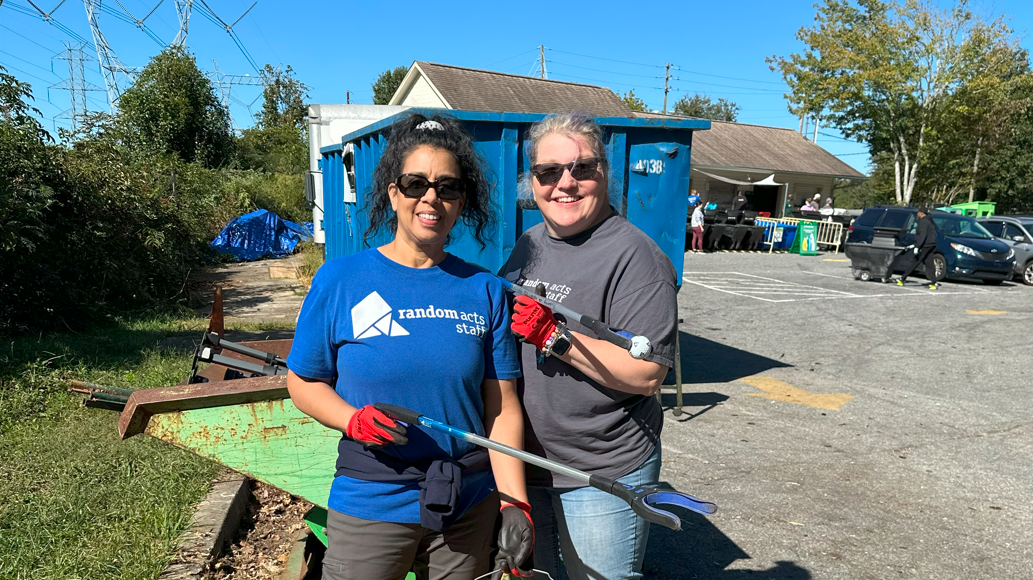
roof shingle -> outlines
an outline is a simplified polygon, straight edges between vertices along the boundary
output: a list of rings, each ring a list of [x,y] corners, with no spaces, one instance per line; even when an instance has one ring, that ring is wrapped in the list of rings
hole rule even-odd
[[[692,165],[698,167],[753,169],[761,170],[824,175],[855,179],[865,178],[863,174],[821,147],[809,141],[793,129],[713,121],[709,131],[695,132],[693,136]]]
[[[563,113],[578,109],[594,116],[606,117],[619,116],[630,117],[631,113],[618,95],[604,87],[549,80],[482,70],[465,68],[422,61],[416,61],[418,65],[428,79],[453,108],[463,110],[526,113]]]

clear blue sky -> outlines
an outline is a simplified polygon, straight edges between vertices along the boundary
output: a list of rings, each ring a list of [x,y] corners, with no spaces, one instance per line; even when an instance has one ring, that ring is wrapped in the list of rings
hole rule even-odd
[[[802,50],[794,32],[813,21],[812,0],[642,3],[628,2],[385,2],[261,0],[234,28],[235,34],[256,63],[292,65],[299,79],[310,86],[311,103],[344,103],[347,89],[356,103],[371,103],[371,82],[385,69],[421,60],[521,74],[537,74],[538,45],[545,45],[549,78],[602,85],[621,92],[631,89],[653,109],[662,108],[664,63],[674,64],[668,108],[684,93],[700,92],[733,100],[741,106],[739,122],[798,128],[799,121],[787,113],[779,76],[767,68],[764,57]],[[53,25],[42,20],[26,0],[4,0],[0,10],[0,63],[18,78],[31,83],[49,130],[69,123],[55,117],[69,108],[69,92],[46,87],[68,78],[68,61],[51,59],[77,36],[87,41],[85,80],[99,88],[103,88],[83,3],[70,0],[52,13]],[[178,26],[173,0],[164,0],[146,21],[146,27],[158,40],[136,27],[117,4],[108,0],[98,18],[109,44],[126,66],[142,66],[175,36]],[[251,64],[224,29],[208,18],[200,0],[196,0],[187,43],[202,69],[213,70],[213,58],[223,73],[255,74]],[[977,1],[973,8],[987,16],[1007,15],[1028,48],[1025,31],[1033,27],[1033,3],[1020,0]],[[869,166],[865,146],[841,139],[836,131],[822,127],[817,142],[863,172]],[[261,107],[259,87],[232,87],[231,113],[239,128],[253,124],[247,105],[256,111]],[[206,0],[221,19],[232,24],[253,0]],[[135,18],[142,18],[159,0],[121,0]],[[89,93],[89,108],[107,110],[104,91]],[[33,1],[47,11],[60,0]]]

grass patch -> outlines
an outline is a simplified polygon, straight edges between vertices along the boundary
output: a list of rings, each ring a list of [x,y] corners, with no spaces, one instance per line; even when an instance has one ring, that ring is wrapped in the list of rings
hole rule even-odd
[[[314,242],[299,242],[297,252],[300,259],[298,261],[299,280],[307,287],[311,287],[311,282],[315,274],[325,261],[324,249]]]
[[[159,341],[172,335],[194,335],[207,327],[207,320],[173,313],[114,320],[112,324],[76,334],[67,333],[8,339],[0,346],[0,556],[0,578],[53,580],[74,578],[137,580],[156,577],[172,558],[179,535],[190,522],[194,505],[204,497],[218,468],[216,464],[142,435],[121,442],[117,437],[117,413],[81,407],[80,398],[67,393],[67,380],[73,378],[133,389],[175,385],[189,374],[192,353],[185,349],[159,348]],[[284,325],[252,324],[227,324],[228,330],[270,330]]]

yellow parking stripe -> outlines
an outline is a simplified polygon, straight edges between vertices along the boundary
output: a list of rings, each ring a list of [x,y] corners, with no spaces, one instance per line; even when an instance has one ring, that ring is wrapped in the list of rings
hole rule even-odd
[[[748,393],[747,396],[754,396],[779,401],[805,405],[816,408],[831,410],[838,410],[843,405],[853,399],[853,395],[844,393],[828,394],[812,393],[804,390],[772,377],[760,376],[753,376],[739,379],[743,382],[763,391],[763,393]]]
[[[966,312],[971,315],[991,315],[993,316],[1006,314],[1006,311],[994,310],[967,310]]]

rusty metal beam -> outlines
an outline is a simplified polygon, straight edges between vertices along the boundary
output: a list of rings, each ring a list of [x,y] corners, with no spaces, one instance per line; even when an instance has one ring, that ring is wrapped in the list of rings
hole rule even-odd
[[[290,398],[286,385],[286,375],[271,376],[180,385],[135,391],[130,397],[120,418],[118,429],[122,439],[144,432],[150,417],[155,414]]]

